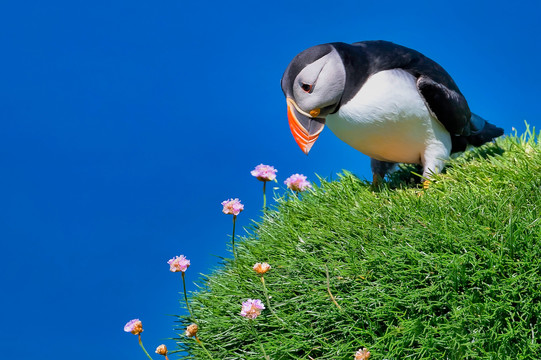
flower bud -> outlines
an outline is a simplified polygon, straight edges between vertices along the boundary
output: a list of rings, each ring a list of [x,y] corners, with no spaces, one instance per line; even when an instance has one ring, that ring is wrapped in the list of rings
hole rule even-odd
[[[139,335],[142,331],[143,332],[142,322],[138,319],[133,319],[126,324],[124,328],[124,331],[129,332],[135,335]]]
[[[253,270],[257,272],[259,274],[265,274],[269,269],[270,271],[271,267],[268,263],[263,262],[265,263],[257,263],[253,266]]]
[[[196,335],[198,331],[198,325],[194,323],[193,323],[187,327],[186,332],[186,336],[188,337],[192,337],[196,336]]]
[[[166,345],[162,344],[157,347],[155,352],[160,355],[162,355],[166,356],[167,354],[167,349]]]

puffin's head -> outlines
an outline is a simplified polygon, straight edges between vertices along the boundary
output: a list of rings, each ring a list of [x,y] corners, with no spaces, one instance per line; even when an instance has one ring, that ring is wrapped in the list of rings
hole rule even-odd
[[[336,49],[329,43],[312,47],[298,54],[288,66],[281,80],[281,84],[287,103],[288,119],[293,136],[303,152],[307,155],[325,125],[325,119],[327,115],[336,111],[345,88],[346,72],[341,58]]]

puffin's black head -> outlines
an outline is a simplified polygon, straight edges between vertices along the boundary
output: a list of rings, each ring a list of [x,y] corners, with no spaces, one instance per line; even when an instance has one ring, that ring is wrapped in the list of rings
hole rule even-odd
[[[324,127],[326,116],[336,110],[345,87],[346,75],[345,69],[341,58],[334,46],[329,43],[312,47],[298,54],[288,66],[281,80],[282,89],[286,98],[288,110],[288,119],[293,136],[303,152],[308,153]]]

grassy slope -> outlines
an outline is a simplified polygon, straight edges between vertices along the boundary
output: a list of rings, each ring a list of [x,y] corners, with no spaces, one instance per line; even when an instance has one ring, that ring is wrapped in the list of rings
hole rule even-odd
[[[270,304],[284,324],[267,309],[253,323],[270,359],[352,359],[357,348],[366,347],[372,352],[371,359],[541,359],[541,147],[529,132],[521,137],[511,136],[455,159],[427,190],[413,188],[372,190],[368,184],[349,174],[342,175],[339,181],[323,182],[320,187],[298,199],[292,194],[280,199],[275,210],[267,212],[264,218],[238,246],[239,260],[225,259],[217,271],[201,280],[201,290],[191,296],[191,305],[200,327],[199,337],[216,359],[264,359],[247,320],[239,316],[241,302],[249,298],[260,298],[267,304],[259,276],[251,269],[255,262],[269,262],[273,268],[264,276],[272,299]],[[180,334],[180,347],[192,354],[184,358],[208,359],[195,341]],[[333,303],[328,293],[326,269],[328,269],[330,289],[340,307]],[[179,316],[180,332],[189,321]]]

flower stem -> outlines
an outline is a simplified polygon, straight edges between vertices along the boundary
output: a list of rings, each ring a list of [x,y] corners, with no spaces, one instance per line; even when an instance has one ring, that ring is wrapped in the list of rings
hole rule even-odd
[[[138,335],[139,339],[139,344],[142,349],[147,356],[150,360],[153,360],[151,356],[148,353],[144,347],[142,343],[141,336],[140,334]]]
[[[264,356],[264,359],[268,360],[270,359],[267,355],[263,346],[253,324],[253,320],[249,320],[250,326],[250,327],[256,338],[262,352]]]
[[[263,210],[267,209],[266,208],[266,181],[263,181]]]
[[[338,308],[338,309],[342,310],[341,306],[338,304],[335,298],[331,292],[330,287],[329,275],[327,266],[325,263],[326,277],[327,289],[332,301]]]
[[[197,342],[203,349],[211,360],[213,360],[213,359],[210,353],[209,352],[197,336],[195,336],[195,338]]]
[[[233,254],[235,259],[235,261],[237,257],[235,247],[235,229],[236,219],[236,215],[233,215],[233,223],[232,240],[232,246]]]
[[[271,306],[270,302],[270,298],[266,287],[264,278],[262,275],[261,280],[263,287],[264,293],[266,297],[267,301],[267,306],[268,304],[269,309],[275,317],[283,323],[285,324],[284,320],[283,320],[277,316],[275,312]]]
[[[193,315],[189,306],[188,300],[187,297],[186,287],[185,278],[185,274],[186,273],[182,272],[182,276],[183,286],[184,295],[186,306],[188,310],[193,321],[195,322],[195,319]]]

